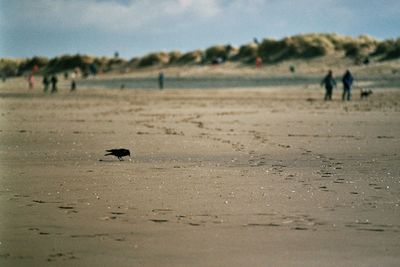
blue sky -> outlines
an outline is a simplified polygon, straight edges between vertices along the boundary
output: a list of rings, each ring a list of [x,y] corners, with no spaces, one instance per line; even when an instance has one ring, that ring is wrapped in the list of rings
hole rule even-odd
[[[196,49],[203,49],[215,44],[224,44],[241,45],[249,42],[255,37],[261,39],[266,37],[279,38],[295,34],[315,32],[334,32],[345,35],[355,36],[366,34],[382,39],[400,37],[400,0],[395,0],[0,0],[0,57],[31,57],[37,55],[52,57],[57,55],[78,53],[102,56],[112,56],[116,50],[124,59],[143,55],[149,52],[179,50],[184,52]]]

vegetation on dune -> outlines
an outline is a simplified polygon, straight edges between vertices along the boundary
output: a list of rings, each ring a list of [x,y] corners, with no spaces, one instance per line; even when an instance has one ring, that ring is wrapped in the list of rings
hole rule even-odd
[[[221,61],[225,61],[229,59],[232,55],[232,53],[236,50],[230,45],[217,45],[207,48],[205,51],[205,58],[206,62],[211,62],[216,59],[219,58],[223,60]]]
[[[216,45],[203,50],[198,50],[182,53],[178,51],[150,53],[140,58],[134,58],[129,61],[118,58],[94,57],[86,55],[65,55],[49,59],[45,57],[34,57],[27,59],[0,59],[0,73],[6,76],[24,75],[29,72],[36,71],[40,73],[53,73],[79,69],[84,73],[110,72],[109,71],[157,66],[166,66],[172,64],[219,64],[228,61],[233,61],[253,64],[258,56],[265,62],[274,63],[291,59],[309,59],[338,53],[344,57],[353,59],[355,63],[366,62],[372,57],[374,61],[391,60],[400,58],[400,38],[380,41],[366,35],[355,38],[336,34],[303,34],[283,38],[279,40],[266,38],[260,43],[249,43],[236,48],[230,45]]]
[[[383,60],[388,60],[393,59],[400,58],[400,38],[399,38],[395,40],[392,39],[388,40],[386,40],[378,44],[375,50],[372,54],[373,55],[383,55],[382,61]]]
[[[2,73],[2,75],[7,76],[14,76],[18,75],[18,73],[19,65],[21,64],[20,60],[12,59],[7,59],[5,58],[0,60],[0,69]]]
[[[310,34],[306,35],[299,35],[285,38],[281,40],[268,39],[264,39],[260,45],[259,50],[259,55],[267,62],[275,62],[288,59],[305,58],[303,59],[328,55],[334,52],[336,46],[325,35]]]
[[[48,58],[44,57],[34,57],[23,61],[18,67],[18,73],[21,74],[27,71],[29,71],[36,66],[38,67],[36,68],[42,68],[46,66],[49,62]]]
[[[50,60],[46,67],[47,70],[53,72],[57,72],[76,68],[85,69],[94,61],[94,58],[90,57],[86,55],[81,55],[77,54],[77,55],[70,56],[72,55],[64,55],[60,57],[56,57]]]
[[[167,64],[169,61],[169,56],[167,53],[163,52],[157,52],[155,53],[151,53],[145,56],[139,60],[138,66],[141,67],[145,67],[163,64]]]
[[[397,39],[392,48],[393,49],[390,49],[384,58],[385,59],[387,60],[392,59],[400,58],[400,38],[398,39]]]
[[[168,53],[169,61],[168,63],[171,64],[177,63],[179,59],[182,55],[183,54],[179,51],[173,51]]]
[[[137,67],[140,60],[140,58],[136,57],[133,58],[127,62],[127,66],[132,67]]]
[[[177,59],[177,63],[182,64],[186,64],[201,63],[203,58],[204,54],[201,50],[197,50],[189,52],[188,52],[180,56],[178,60]]]
[[[251,43],[244,45],[240,46],[238,51],[236,55],[231,59],[235,60],[239,60],[246,63],[254,62],[255,59],[258,55],[258,45],[255,43]]]
[[[389,53],[395,45],[395,41],[393,40],[386,40],[384,41],[379,43],[376,47],[373,53],[371,54],[372,56],[385,55]]]
[[[343,48],[345,52],[345,56],[354,58],[370,56],[376,47],[378,43],[378,41],[370,37],[366,36],[361,36],[357,38],[343,43]]]

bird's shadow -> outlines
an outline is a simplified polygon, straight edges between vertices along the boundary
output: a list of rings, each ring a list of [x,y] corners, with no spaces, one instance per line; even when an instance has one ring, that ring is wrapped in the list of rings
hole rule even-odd
[[[115,162],[113,163],[118,162],[132,162],[132,160],[128,159],[124,159],[120,160],[116,158],[111,158],[112,157],[108,158],[102,158],[97,161],[102,162]]]

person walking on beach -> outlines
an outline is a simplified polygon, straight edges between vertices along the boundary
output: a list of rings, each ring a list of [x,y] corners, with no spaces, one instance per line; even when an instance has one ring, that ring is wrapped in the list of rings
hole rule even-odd
[[[30,74],[28,77],[28,85],[30,90],[34,89],[34,78],[33,74]]]
[[[164,73],[161,71],[159,74],[158,79],[159,84],[159,88],[161,91],[164,87]]]
[[[43,84],[45,94],[46,93],[48,89],[50,82],[47,75],[46,74],[43,78],[42,82]]]
[[[332,100],[332,94],[333,88],[337,87],[336,86],[336,82],[333,76],[332,70],[329,70],[327,75],[324,78],[321,83],[321,86],[325,86],[326,93],[325,94],[324,100]]]
[[[348,70],[347,69],[342,79],[343,87],[343,91],[342,98],[343,102],[346,98],[349,102],[351,99],[351,88],[353,81],[353,77],[350,71]]]
[[[51,80],[52,88],[51,93],[53,93],[57,92],[57,84],[58,80],[56,75],[53,74],[51,78]]]
[[[72,92],[76,91],[76,86],[77,88],[76,82],[77,81],[73,80],[71,82],[71,87],[70,92]]]
[[[75,78],[76,80],[76,75],[74,71],[71,75],[71,88],[70,92],[72,92],[76,91],[77,87],[76,81]]]
[[[262,58],[259,56],[257,56],[256,59],[256,66],[257,68],[261,68],[262,64]]]

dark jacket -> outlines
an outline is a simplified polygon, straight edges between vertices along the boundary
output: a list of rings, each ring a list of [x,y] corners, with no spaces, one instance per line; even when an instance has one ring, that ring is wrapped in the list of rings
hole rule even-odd
[[[346,72],[343,77],[342,79],[343,85],[344,88],[346,89],[350,89],[353,82],[353,77],[350,72],[351,71],[346,71]]]
[[[325,88],[328,89],[334,89],[332,88],[336,87],[336,82],[332,75],[329,74],[325,76],[321,83],[321,85],[325,85]]]

